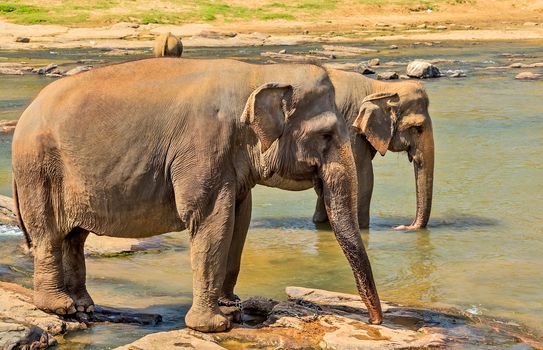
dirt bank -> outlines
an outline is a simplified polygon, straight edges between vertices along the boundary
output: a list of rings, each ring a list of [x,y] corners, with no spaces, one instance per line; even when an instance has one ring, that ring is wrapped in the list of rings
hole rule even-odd
[[[27,25],[22,13],[18,18],[16,6],[12,12],[0,11],[0,49],[76,48],[81,47],[114,48],[138,48],[151,47],[153,39],[162,32],[169,31],[182,37],[185,46],[235,46],[290,45],[312,42],[335,42],[387,40],[515,40],[528,39],[543,40],[543,1],[520,1],[504,0],[499,2],[486,0],[458,1],[433,1],[417,5],[412,2],[399,1],[392,4],[383,1],[367,2],[338,1],[331,5],[318,4],[303,11],[298,7],[291,9],[285,4],[264,0],[244,2],[243,7],[234,1],[226,1],[228,10],[238,9],[237,17],[229,12],[217,13],[212,20],[204,20],[196,15],[185,18],[162,15],[154,19],[127,16],[131,6],[138,5],[139,1],[106,10],[90,10],[92,21],[63,20],[55,22],[55,18],[29,21],[48,24]],[[260,13],[266,9],[277,15],[283,11],[292,10],[295,15],[288,19],[259,18],[249,13]],[[165,5],[160,1],[153,13],[183,13],[186,9],[173,3]],[[33,6],[31,0],[23,1]],[[40,11],[36,4],[33,10]]]

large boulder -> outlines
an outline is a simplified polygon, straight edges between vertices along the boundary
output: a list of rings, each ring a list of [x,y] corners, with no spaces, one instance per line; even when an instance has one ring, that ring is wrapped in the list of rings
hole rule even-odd
[[[431,63],[424,61],[416,60],[410,63],[409,63],[406,69],[406,74],[410,77],[422,79],[431,78],[436,78],[441,76],[439,69]]]

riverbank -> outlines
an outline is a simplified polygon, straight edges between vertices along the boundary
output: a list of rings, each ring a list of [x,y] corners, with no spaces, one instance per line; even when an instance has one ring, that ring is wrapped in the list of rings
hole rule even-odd
[[[243,5],[224,4],[223,12],[212,12],[213,17],[198,17],[198,13],[180,17],[187,9],[174,4],[157,4],[150,17],[129,16],[131,6],[137,6],[140,0],[121,8],[113,6],[107,10],[89,8],[87,13],[80,9],[61,8],[74,15],[61,19],[54,16],[32,19],[17,5],[0,7],[0,48],[14,50],[57,48],[117,48],[130,49],[151,47],[155,37],[161,33],[169,31],[182,38],[185,47],[224,47],[278,45],[294,45],[321,42],[386,41],[410,40],[431,41],[464,40],[479,41],[504,40],[543,40],[543,2],[514,1],[506,0],[498,2],[482,0],[446,2],[436,1],[415,5],[411,2],[353,2],[345,1],[328,4],[317,2],[291,8],[286,4],[262,0]],[[30,0],[26,0],[27,11],[34,11],[37,17],[43,10]],[[81,21],[76,15],[81,12],[91,17],[88,21]],[[269,10],[274,16],[255,15]],[[294,13],[287,19],[277,14]],[[227,12],[238,8],[238,12]]]

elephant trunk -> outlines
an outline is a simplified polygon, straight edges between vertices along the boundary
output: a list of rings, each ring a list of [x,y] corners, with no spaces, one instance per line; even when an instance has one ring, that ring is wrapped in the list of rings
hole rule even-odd
[[[417,203],[416,212],[416,216],[411,226],[415,228],[421,228],[426,227],[429,219],[432,205],[433,185],[434,161],[434,144],[432,130],[430,129],[425,131],[420,140],[416,154],[414,157],[414,169],[416,185],[416,197]]]
[[[336,161],[329,162],[321,167],[320,178],[323,196],[329,220],[337,240],[345,255],[353,271],[358,291],[369,312],[369,322],[373,324],[381,324],[383,317],[379,298],[373,277],[369,259],[366,253],[360,234],[357,215],[357,183],[355,166],[350,144],[346,143],[342,147]]]

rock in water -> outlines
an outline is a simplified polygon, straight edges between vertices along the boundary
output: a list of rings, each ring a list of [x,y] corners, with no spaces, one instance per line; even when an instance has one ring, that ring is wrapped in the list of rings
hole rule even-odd
[[[90,70],[93,67],[91,66],[78,66],[65,72],[64,75],[69,76],[73,75],[86,71]]]
[[[396,72],[390,71],[385,71],[387,72],[382,72],[377,74],[377,79],[382,80],[394,80],[399,78],[398,74]]]
[[[520,80],[536,80],[540,78],[541,76],[541,74],[534,73],[526,71],[527,72],[522,72],[516,75],[515,78],[515,79]]]
[[[181,349],[322,349],[414,349],[441,348],[495,350],[516,346],[541,345],[537,341],[503,328],[505,323],[486,324],[479,320],[472,320],[464,316],[424,309],[405,307],[383,302],[384,321],[382,325],[367,325],[368,312],[359,296],[322,290],[297,287],[288,287],[286,291],[290,300],[281,302],[261,297],[252,297],[242,303],[241,307],[243,324],[236,326],[228,332],[208,334],[186,329],[150,334],[133,343],[116,349],[121,350],[160,350],[176,346]]]
[[[422,79],[431,78],[436,78],[442,76],[438,68],[429,62],[416,60],[410,63],[409,63],[406,70],[406,74],[411,77]]]
[[[104,307],[96,306],[95,312],[90,314],[80,313],[70,316],[61,317],[38,310],[32,303],[32,291],[24,287],[12,283],[0,282],[0,349],[45,349],[57,343],[54,337],[72,331],[87,329],[94,322],[119,323],[126,323],[153,326],[162,321],[161,315],[135,312]]]
[[[16,215],[14,211],[14,206],[13,199],[10,197],[0,195],[0,224],[13,225],[17,225],[17,219]],[[1,130],[1,124],[0,127]]]
[[[367,61],[367,65],[371,67],[372,66],[376,66],[380,65],[380,59],[378,58],[375,58],[371,59]]]

